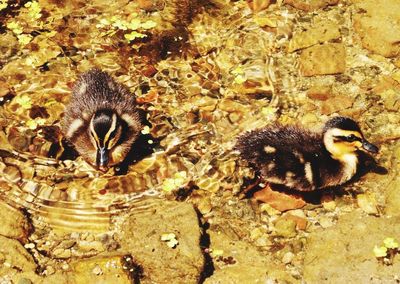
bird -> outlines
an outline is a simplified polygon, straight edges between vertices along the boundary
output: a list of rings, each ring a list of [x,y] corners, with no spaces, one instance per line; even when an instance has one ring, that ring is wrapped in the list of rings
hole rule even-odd
[[[137,107],[136,99],[134,95],[130,93],[127,87],[117,82],[107,73],[97,68],[93,68],[79,76],[72,89],[72,95],[68,104],[65,109],[63,117],[61,121],[61,129],[64,136],[74,147],[77,152],[88,162],[99,170],[105,172],[112,166],[119,164],[125,159],[131,148],[134,143],[139,137],[144,125],[143,111]]]
[[[362,133],[358,124],[350,118],[339,116],[335,116],[327,121],[321,132],[312,132],[300,126],[275,124],[247,132],[239,136],[234,147],[239,153],[239,157],[246,161],[259,175],[264,181],[272,185],[279,185],[285,188],[300,191],[310,191],[339,186],[351,180],[361,166],[360,157],[365,153],[378,153],[378,147],[367,141]]]

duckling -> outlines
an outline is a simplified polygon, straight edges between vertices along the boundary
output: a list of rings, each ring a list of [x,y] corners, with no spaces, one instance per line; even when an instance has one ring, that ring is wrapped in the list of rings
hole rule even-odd
[[[378,148],[365,139],[357,123],[349,118],[337,116],[327,121],[321,133],[316,133],[308,131],[299,127],[275,125],[248,132],[239,137],[235,147],[240,152],[240,156],[259,172],[264,180],[272,184],[282,185],[287,188],[303,191],[311,191],[341,185],[353,178],[359,168],[360,150],[372,153],[378,153]]]
[[[69,104],[66,108],[61,124],[62,131],[67,140],[72,143],[79,154],[88,162],[101,171],[107,171],[109,167],[120,163],[124,160],[131,148],[133,143],[137,140],[143,127],[143,121],[141,112],[137,107],[135,98],[126,87],[116,82],[109,74],[98,69],[93,69],[80,76],[74,85],[72,95]]]

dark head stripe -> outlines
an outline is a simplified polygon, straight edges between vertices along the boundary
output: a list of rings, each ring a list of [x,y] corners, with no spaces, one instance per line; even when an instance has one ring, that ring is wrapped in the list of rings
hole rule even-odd
[[[354,131],[361,132],[360,128],[356,122],[355,121],[351,119],[346,117],[342,117],[338,116],[339,117],[334,117],[332,118],[325,124],[324,131],[325,132],[330,129],[335,128],[341,129],[344,130]]]

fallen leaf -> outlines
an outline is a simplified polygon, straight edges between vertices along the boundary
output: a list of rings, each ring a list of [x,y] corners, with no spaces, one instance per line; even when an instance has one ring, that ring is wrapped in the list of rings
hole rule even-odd
[[[269,205],[273,208],[282,212],[284,211],[301,208],[306,205],[306,202],[300,198],[292,195],[287,194],[272,190],[268,184],[266,187],[259,191],[254,194],[254,198],[259,201],[270,204]]]

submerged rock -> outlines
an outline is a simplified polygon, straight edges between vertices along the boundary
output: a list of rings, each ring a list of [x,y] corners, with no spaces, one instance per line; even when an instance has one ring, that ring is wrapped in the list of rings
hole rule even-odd
[[[267,281],[278,281],[278,283],[292,283],[297,282],[293,278],[284,271],[284,267],[274,264],[271,259],[263,255],[254,247],[245,241],[232,239],[227,235],[221,232],[213,231],[209,231],[212,253],[216,251],[218,252],[214,257],[213,255],[215,270],[213,275],[205,280],[205,284],[222,283],[271,283]]]
[[[204,264],[204,258],[199,246],[200,242],[200,230],[197,215],[192,205],[185,203],[161,200],[153,200],[146,203],[147,210],[138,210],[136,213],[134,208],[122,226],[123,230],[121,237],[121,250],[127,251],[135,258],[135,262],[143,268],[143,273],[144,281],[160,283],[197,283],[200,277]],[[175,247],[171,247],[165,242],[161,240],[162,235],[173,233],[178,243]]]
[[[363,47],[375,53],[388,57],[394,57],[400,55],[400,2],[396,0],[386,0],[377,2],[373,0],[354,0],[356,12],[354,16],[354,27],[356,31],[360,36]]]
[[[13,240],[2,236],[0,236],[0,264],[1,262],[0,271],[0,282],[3,282],[3,279],[8,279],[16,277],[17,274],[22,272],[34,272],[36,268],[36,264],[33,258],[24,248],[17,240]]]
[[[123,256],[106,256],[104,257],[95,257],[77,262],[71,265],[73,270],[72,277],[75,283],[125,283],[127,284],[132,283],[129,277],[130,273],[128,267],[124,265]]]
[[[341,43],[327,43],[329,44],[318,45],[305,49],[302,52],[299,59],[299,65],[300,73],[304,76],[308,76],[330,74],[334,74],[341,73],[345,72],[346,67],[345,52],[345,46]]]
[[[309,12],[312,11],[319,9],[324,8],[330,5],[335,5],[340,1],[338,0],[285,0],[284,2],[298,9]]]
[[[317,231],[311,234],[305,251],[306,253],[304,263],[304,281],[307,283],[325,283],[328,279],[330,283],[395,283],[396,281],[394,277],[400,269],[400,263],[396,257],[392,265],[382,265],[374,255],[373,249],[376,245],[380,246],[383,240],[388,237],[395,237],[400,235],[399,217],[387,218],[378,218],[370,216],[366,216],[356,211],[341,217],[336,225],[327,229]]]
[[[4,203],[0,202],[0,218],[1,222],[0,231],[0,235],[11,238],[18,239],[26,239],[30,228],[27,218],[18,210]]]

